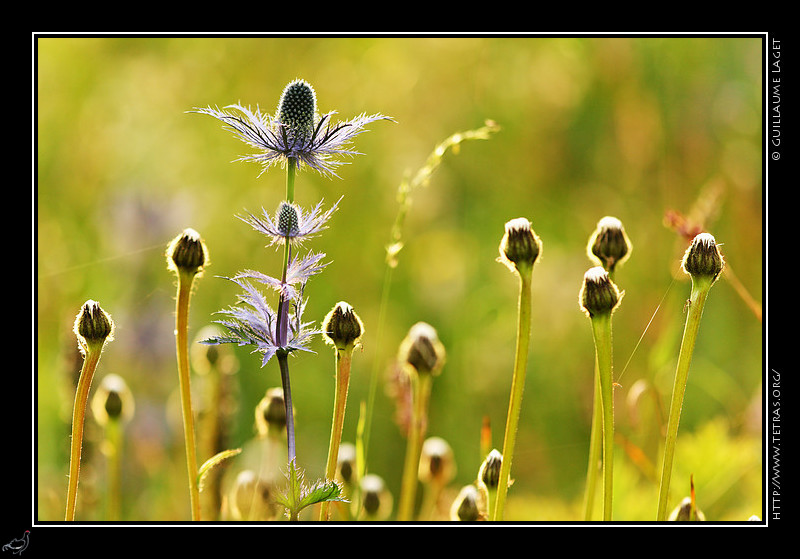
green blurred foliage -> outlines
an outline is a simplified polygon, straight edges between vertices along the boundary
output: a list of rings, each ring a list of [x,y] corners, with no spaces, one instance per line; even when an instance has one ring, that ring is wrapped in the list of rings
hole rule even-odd
[[[272,111],[285,84],[302,77],[316,88],[320,112],[335,110],[342,119],[379,112],[397,121],[375,123],[355,143],[360,154],[332,181],[306,171],[298,175],[296,201],[306,206],[343,199],[326,232],[308,246],[327,253],[331,266],[309,283],[307,317],[319,322],[338,300],[350,302],[365,322],[364,348],[355,357],[344,439],[354,441],[356,423],[374,365],[381,374],[372,430],[370,471],[383,476],[396,498],[406,444],[394,422],[395,405],[385,393],[384,374],[409,326],[422,319],[436,327],[449,355],[446,367],[434,383],[428,432],[451,442],[459,466],[454,488],[473,480],[481,461],[480,430],[484,416],[491,421],[493,446],[501,447],[514,350],[517,282],[495,259],[506,220],[527,216],[543,243],[543,254],[534,271],[532,351],[507,509],[512,520],[580,520],[589,438],[593,349],[589,320],[578,309],[578,289],[589,263],[584,249],[597,221],[606,214],[622,219],[635,249],[615,278],[626,296],[614,318],[618,432],[656,465],[660,436],[657,423],[642,433],[624,399],[638,379],[653,387],[662,406],[668,406],[689,285],[678,266],[686,241],[663,223],[668,209],[694,217],[717,237],[730,268],[755,301],[761,301],[763,276],[762,91],[763,44],[760,38],[368,38],[203,38],[52,38],[36,41],[37,518],[60,520],[65,496],[70,416],[79,361],[71,323],[85,299],[96,299],[117,323],[115,339],[105,350],[97,375],[123,375],[136,397],[136,415],[127,429],[124,513],[130,520],[185,520],[188,514],[173,337],[175,280],[167,271],[163,254],[168,241],[188,226],[201,232],[212,262],[196,285],[190,313],[191,337],[237,299],[235,286],[221,278],[247,268],[277,274],[281,255],[235,215],[275,208],[284,195],[285,172],[232,161],[250,150],[212,118],[187,112],[195,107],[241,103]],[[701,326],[684,406],[673,486],[677,505],[692,473],[708,519],[743,519],[760,512],[762,324],[726,278],[713,287]],[[292,359],[299,462],[311,480],[324,471],[333,401],[333,353],[318,338],[314,353]],[[419,169],[435,145],[453,133],[481,127],[490,118],[502,128],[488,140],[463,143],[458,153],[448,154],[427,187],[414,192],[380,345],[375,339],[385,268],[385,249],[397,210],[396,190],[405,173]],[[260,359],[237,349],[235,414],[225,443],[231,448],[244,446],[254,436],[253,409],[266,389],[281,383],[275,363],[260,369]],[[616,519],[649,520],[655,516],[657,483],[619,446]],[[105,474],[100,431],[88,414],[78,517],[101,520]]]

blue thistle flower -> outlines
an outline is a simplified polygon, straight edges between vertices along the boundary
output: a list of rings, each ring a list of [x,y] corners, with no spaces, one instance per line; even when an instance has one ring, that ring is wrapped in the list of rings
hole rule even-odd
[[[285,87],[275,115],[262,114],[257,107],[254,111],[237,103],[222,108],[196,108],[195,112],[211,115],[222,122],[243,142],[255,148],[259,152],[240,157],[239,161],[256,161],[263,165],[262,173],[275,164],[284,165],[290,158],[298,162],[298,171],[304,164],[326,177],[337,176],[335,171],[343,162],[341,156],[361,155],[350,147],[354,138],[365,130],[365,126],[375,121],[393,119],[380,114],[368,115],[364,113],[346,122],[333,123],[331,118],[335,111],[319,116],[316,111],[316,95],[311,85],[303,80],[296,80]]]
[[[273,218],[267,211],[262,209],[260,217],[250,213],[247,217],[239,217],[255,229],[270,238],[269,246],[276,244],[281,245],[287,242],[291,244],[300,244],[305,240],[312,237],[327,228],[326,223],[338,208],[341,199],[325,212],[321,212],[322,200],[311,210],[307,212],[297,205],[286,201],[281,202]]]
[[[276,290],[285,300],[297,299],[301,290],[294,286],[299,284],[303,287],[310,277],[322,271],[329,263],[319,263],[325,257],[325,253],[316,253],[310,252],[304,258],[293,257],[287,268],[285,280],[280,280],[257,271],[247,270],[236,275],[233,280],[252,279],[269,286]]]
[[[322,332],[312,328],[313,322],[303,322],[301,317],[307,303],[302,297],[302,287],[296,291],[296,297],[285,302],[293,307],[293,312],[287,314],[289,319],[285,339],[281,339],[282,335],[278,327],[278,315],[271,307],[262,293],[241,277],[229,278],[244,290],[244,294],[240,295],[240,301],[243,305],[230,307],[219,312],[229,317],[215,322],[229,329],[229,335],[214,336],[201,342],[208,345],[235,343],[240,346],[255,345],[253,352],[263,353],[262,368],[280,351],[288,353],[300,350],[314,353],[308,346],[313,336]]]

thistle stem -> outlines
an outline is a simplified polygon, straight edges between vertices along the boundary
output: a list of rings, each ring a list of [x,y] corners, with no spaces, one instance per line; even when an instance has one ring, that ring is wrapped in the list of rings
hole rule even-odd
[[[412,384],[413,404],[412,418],[409,427],[406,452],[398,511],[398,521],[408,521],[412,520],[416,496],[419,464],[424,430],[427,422],[427,409],[431,391],[432,381],[432,374],[418,374],[415,370],[410,376]]]
[[[197,479],[198,473],[193,412],[191,397],[189,360],[188,355],[188,315],[192,284],[196,273],[178,269],[178,293],[176,307],[176,345],[184,434],[185,449],[189,482],[191,517],[193,521],[200,520],[200,508],[199,489]]]
[[[689,369],[705,302],[707,298],[712,282],[706,278],[692,278],[692,287],[684,332],[680,348],[667,427],[660,486],[657,516],[657,521],[664,521],[667,517],[667,504],[677,436],[683,400],[688,378]]]
[[[336,380],[333,415],[325,478],[329,480],[334,480],[339,450],[341,441],[348,393],[352,356],[354,346],[349,345],[342,349],[335,348]],[[321,505],[319,521],[328,520],[329,510],[329,502],[325,501]]]
[[[71,444],[69,478],[65,520],[74,522],[76,506],[84,425],[87,401],[92,379],[101,355],[101,347],[91,346],[87,348],[82,368],[79,377],[73,410]]]
[[[296,457],[295,434],[291,393],[288,363],[288,354],[284,351],[278,351],[277,356],[281,374],[282,386],[284,394],[286,421],[287,442],[288,456],[288,462],[293,463]]]
[[[506,423],[502,455],[503,456],[492,520],[499,521],[503,519],[504,510],[510,478],[510,473],[518,426],[525,383],[530,335],[531,309],[531,286],[532,266],[521,266],[518,268],[520,281],[518,304],[518,319],[515,357],[511,391]]]
[[[596,351],[596,359],[601,400],[602,415],[603,453],[604,504],[603,509],[603,519],[609,522],[612,518],[613,481],[614,427],[613,383],[612,370],[611,312],[594,315],[591,320]]]

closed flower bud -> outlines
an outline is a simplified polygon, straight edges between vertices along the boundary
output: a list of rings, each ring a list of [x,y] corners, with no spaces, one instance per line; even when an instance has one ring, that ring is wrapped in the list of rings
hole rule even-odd
[[[606,216],[599,221],[595,231],[591,237],[587,249],[588,254],[608,271],[613,272],[616,265],[625,261],[630,255],[632,246],[620,220],[614,217]]]
[[[450,516],[452,521],[476,521],[485,520],[487,516],[487,506],[485,496],[475,485],[471,484],[463,487],[454,501],[451,507],[451,512]]]
[[[699,233],[693,240],[691,244],[685,253],[682,263],[682,267],[685,272],[694,278],[706,278],[714,283],[724,267],[724,261],[714,237],[708,233]]]
[[[601,314],[607,313],[611,313],[619,303],[623,294],[619,292],[618,288],[610,279],[608,273],[604,268],[598,266],[590,269],[585,273],[584,280],[580,293],[580,303],[581,309],[590,317]]]
[[[496,489],[499,482],[500,471],[502,464],[502,455],[497,449],[493,449],[486,457],[479,470],[478,478],[488,489]]]
[[[134,403],[133,396],[123,378],[114,374],[109,374],[103,378],[92,400],[92,411],[98,423],[104,426],[110,421],[122,420],[127,421],[134,415]]]
[[[106,312],[102,310],[98,303],[92,300],[88,300],[83,306],[76,318],[74,325],[74,331],[78,339],[81,351],[85,353],[88,349],[93,348],[102,347],[105,342],[113,340],[113,334],[114,324],[110,317]]]
[[[382,520],[388,517],[391,512],[393,503],[393,499],[391,494],[388,490],[384,481],[381,477],[375,474],[367,474],[361,479],[360,486],[362,501],[362,510],[367,520]]]
[[[195,274],[201,271],[204,266],[208,264],[208,254],[205,245],[198,232],[191,228],[187,228],[170,242],[166,251],[168,267],[173,270]]]
[[[435,483],[443,486],[450,482],[454,477],[456,473],[456,466],[453,451],[449,444],[443,439],[439,437],[430,437],[424,441],[421,452],[421,456],[418,473],[420,481],[424,483]]]
[[[349,346],[354,346],[358,344],[364,331],[363,324],[358,316],[350,305],[345,302],[339,302],[326,316],[324,320],[322,329],[326,342],[332,345],[338,349],[344,349]]]
[[[705,516],[703,512],[695,507],[694,516],[692,513],[693,504],[691,498],[687,496],[683,500],[678,507],[675,508],[671,513],[668,519],[670,521],[705,521]]]
[[[256,406],[255,413],[256,428],[259,436],[275,435],[283,433],[286,426],[286,410],[283,389],[278,387],[268,389],[265,395]]]
[[[513,271],[517,270],[521,267],[531,268],[541,253],[542,247],[541,241],[532,229],[530,221],[524,218],[517,218],[506,222],[505,227],[505,232],[499,247],[500,256],[498,260]]]
[[[357,454],[355,445],[346,441],[340,445],[337,457],[337,472],[342,481],[346,484],[351,484],[354,482],[357,469]]]
[[[443,367],[445,359],[445,349],[439,340],[436,330],[430,325],[424,322],[419,322],[412,326],[400,347],[399,356],[401,362],[411,367],[419,374],[427,374],[438,375]]]

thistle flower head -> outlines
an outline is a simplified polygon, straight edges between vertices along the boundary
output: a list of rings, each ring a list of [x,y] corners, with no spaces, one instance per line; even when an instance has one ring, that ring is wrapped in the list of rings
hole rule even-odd
[[[612,312],[618,305],[623,295],[618,289],[616,285],[610,280],[608,272],[602,266],[597,266],[588,270],[585,274],[579,297],[581,310],[591,317],[598,315]]]
[[[521,267],[530,269],[540,255],[542,248],[542,242],[532,229],[530,221],[525,218],[517,218],[509,221],[505,224],[505,231],[499,246],[500,255],[498,261],[504,264],[512,271],[519,271]]]
[[[400,362],[410,367],[418,373],[437,375],[441,372],[445,359],[445,350],[438,337],[436,330],[430,325],[424,322],[419,322],[412,326],[402,343],[399,350],[399,358]]]
[[[701,233],[694,237],[695,238],[685,252],[682,263],[682,269],[694,279],[701,278],[715,282],[724,267],[724,260],[714,237],[708,233]]]
[[[331,208],[324,212],[321,211],[322,200],[311,211],[306,211],[295,204],[284,201],[280,204],[273,218],[265,209],[259,217],[251,213],[246,217],[239,218],[249,224],[257,231],[267,236],[270,240],[269,245],[300,244],[305,240],[313,237],[323,230],[327,228],[327,223],[333,213],[338,210],[339,199]]]
[[[240,297],[241,304],[219,312],[229,317],[215,322],[228,329],[229,334],[214,336],[201,342],[205,344],[235,343],[240,346],[253,345],[255,351],[263,354],[262,367],[279,351],[290,353],[298,350],[311,352],[308,346],[312,337],[321,331],[311,328],[312,323],[302,322],[302,315],[306,303],[302,298],[302,291],[298,292],[298,296],[294,299],[285,301],[287,305],[291,305],[293,311],[288,314],[288,328],[286,340],[281,340],[277,328],[277,314],[270,306],[261,292],[242,278],[230,278],[245,291]]]
[[[179,271],[194,274],[199,273],[208,262],[208,252],[206,247],[198,232],[191,228],[187,228],[180,234],[173,239],[168,246],[166,251],[167,263],[169,269],[177,272]]]
[[[320,116],[317,112],[316,95],[312,86],[303,80],[295,80],[284,88],[275,115],[262,114],[258,108],[254,110],[237,104],[227,106],[222,109],[208,107],[198,108],[193,111],[212,116],[223,122],[239,139],[258,151],[239,159],[260,162],[263,167],[262,173],[277,163],[283,165],[290,159],[296,161],[299,169],[304,165],[327,177],[337,176],[335,171],[344,162],[340,157],[358,155],[351,147],[353,139],[364,131],[366,125],[378,120],[392,120],[380,113],[367,116],[363,113],[359,116],[346,122],[332,123],[331,118],[335,111]]]
[[[79,347],[82,353],[86,354],[90,350],[101,349],[106,342],[113,340],[113,336],[114,324],[110,316],[104,311],[96,301],[88,300],[83,305],[75,320],[73,330],[78,339]]]
[[[623,226],[619,219],[609,216],[604,216],[597,224],[596,228],[589,241],[587,248],[588,256],[602,266],[609,272],[613,272],[616,266],[628,259],[632,250],[632,246]]]
[[[326,342],[338,349],[344,349],[348,347],[353,347],[360,343],[360,339],[364,331],[363,323],[359,317],[348,303],[342,301],[336,304],[332,310],[328,313],[323,321],[322,331]]]

